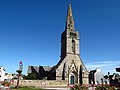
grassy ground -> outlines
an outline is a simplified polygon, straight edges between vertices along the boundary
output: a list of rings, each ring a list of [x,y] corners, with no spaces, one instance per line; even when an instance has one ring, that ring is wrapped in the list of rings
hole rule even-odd
[[[14,88],[11,89],[13,90],[44,90],[46,89],[42,89],[33,87],[19,87],[18,89]]]

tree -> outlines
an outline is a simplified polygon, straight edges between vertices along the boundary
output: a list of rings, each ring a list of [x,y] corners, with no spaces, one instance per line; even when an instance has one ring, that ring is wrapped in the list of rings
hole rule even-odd
[[[36,80],[37,78],[37,77],[36,73],[29,73],[26,77],[26,79],[31,80]]]

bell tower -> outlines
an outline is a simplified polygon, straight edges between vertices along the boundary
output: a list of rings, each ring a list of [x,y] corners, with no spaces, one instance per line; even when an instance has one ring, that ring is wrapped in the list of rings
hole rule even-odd
[[[56,71],[55,69],[56,75],[56,79],[59,80],[67,80],[68,82],[68,84],[74,84],[78,83],[83,84],[88,84],[88,72],[85,66],[80,57],[80,50],[79,43],[80,39],[79,36],[80,38],[78,31],[75,30],[74,21],[72,13],[72,9],[71,4],[69,4],[68,9],[66,20],[66,25],[65,30],[61,35],[61,56],[60,60],[56,66]]]
[[[80,37],[79,39],[79,34],[76,30],[75,32],[74,21],[72,13],[71,4],[69,4],[67,15],[66,20],[66,24],[65,31],[62,33],[61,38],[61,59],[62,59],[68,54],[74,54],[79,55],[80,54],[79,49],[79,43]]]

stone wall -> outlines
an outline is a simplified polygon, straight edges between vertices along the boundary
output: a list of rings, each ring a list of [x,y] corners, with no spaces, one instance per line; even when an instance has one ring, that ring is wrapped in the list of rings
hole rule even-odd
[[[52,87],[63,86],[67,86],[67,81],[63,80],[20,80],[19,83],[20,86],[29,86],[42,87]],[[14,83],[12,84],[17,85],[17,80],[14,80]]]

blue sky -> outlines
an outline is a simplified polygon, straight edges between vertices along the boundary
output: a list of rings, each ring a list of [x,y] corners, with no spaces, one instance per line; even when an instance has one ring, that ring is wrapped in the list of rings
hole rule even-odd
[[[3,66],[6,70],[8,72],[12,73],[16,73],[16,71],[19,67],[19,61],[23,60],[23,73],[26,74],[27,72],[28,65],[46,65],[51,66],[56,65],[60,58],[60,44],[61,34],[65,29],[65,23],[67,12],[69,0],[0,0],[0,66]],[[104,73],[111,72],[115,72],[115,68],[120,66],[120,10],[120,0],[71,0],[74,20],[75,22],[75,26],[76,30],[80,32],[80,55],[84,63],[88,69],[89,70],[97,68],[101,68],[103,72]]]

